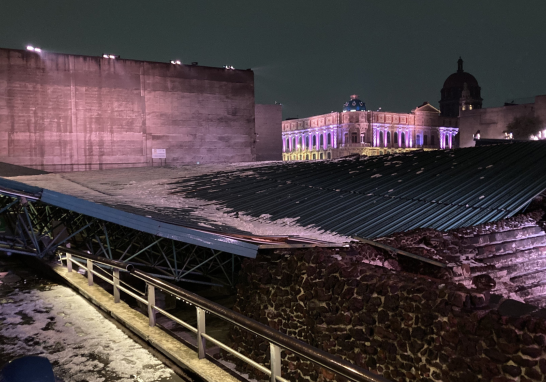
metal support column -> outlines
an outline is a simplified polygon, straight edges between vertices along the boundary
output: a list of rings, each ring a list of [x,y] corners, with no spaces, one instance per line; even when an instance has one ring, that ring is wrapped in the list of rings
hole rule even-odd
[[[119,269],[113,269],[113,285],[114,301],[115,303],[119,303],[120,301],[120,291],[119,286],[120,282],[119,278],[120,272],[119,274]]]
[[[87,259],[87,270],[88,284],[89,286],[93,286],[93,264],[91,260],[89,259]]]
[[[67,270],[68,272],[72,272],[72,265],[71,254],[67,253],[66,254]]]
[[[271,373],[270,378],[270,382],[276,382],[276,377],[281,377],[281,348],[278,346],[272,343],[270,343],[270,360],[271,368],[270,366]]]
[[[149,284],[147,285],[148,291],[148,309],[149,325],[150,327],[154,327],[156,323],[156,316],[155,305],[156,301],[155,294],[155,288],[153,285]]]
[[[206,339],[201,335],[206,333],[206,329],[205,312],[202,308],[196,307],[197,317],[197,338],[198,354],[198,358],[201,359],[205,358],[206,344]]]

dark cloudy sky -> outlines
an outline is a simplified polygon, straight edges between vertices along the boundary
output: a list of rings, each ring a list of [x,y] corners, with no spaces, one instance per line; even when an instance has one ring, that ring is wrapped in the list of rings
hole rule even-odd
[[[498,106],[507,100],[546,94],[546,0],[413,0],[312,0],[227,0],[223,1],[209,0],[94,0],[90,1],[68,0],[3,0],[1,4],[0,47],[19,48],[32,44],[57,52],[91,55],[112,52],[126,58],[156,61],[168,61],[174,58],[209,66],[233,65],[237,68],[251,68],[255,71],[256,103],[283,102],[284,117],[300,117],[340,110],[350,94],[358,93],[370,108],[406,112],[425,101],[437,106],[443,82],[448,75],[455,71],[459,54],[465,61],[465,70],[475,75],[481,87],[485,107]]]

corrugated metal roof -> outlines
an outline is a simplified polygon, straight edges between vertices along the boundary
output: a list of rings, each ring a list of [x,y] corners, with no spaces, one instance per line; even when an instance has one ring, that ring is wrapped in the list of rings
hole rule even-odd
[[[235,211],[244,212],[252,216],[270,215],[272,220],[284,218],[296,218],[299,225],[316,227],[344,235],[356,235],[369,238],[381,237],[391,233],[418,228],[430,228],[445,230],[489,222],[512,216],[522,209],[538,194],[546,189],[546,143],[538,141],[439,151],[431,151],[331,161],[293,162],[281,165],[255,168],[251,170],[223,172],[204,175],[182,180],[176,184],[182,195],[217,202]]]
[[[114,208],[46,189],[31,186],[11,180],[0,178],[0,192],[10,194],[12,190],[26,193],[36,196],[44,203],[96,218],[157,236],[235,254],[241,256],[255,258],[259,246],[255,243],[250,243],[224,235],[187,228],[182,226],[165,223],[140,215],[119,210]]]
[[[259,247],[266,247],[277,248],[295,246],[305,247],[322,246],[339,246],[341,245],[297,236],[258,236],[238,230],[233,227],[227,227],[224,232],[204,229],[198,226],[195,222],[200,220],[198,216],[187,214],[183,221],[159,214],[147,215],[153,212],[132,206],[105,205],[69,195],[11,180],[0,177],[0,193],[10,195],[25,196],[45,203],[126,227],[157,236],[235,254],[241,256],[254,258]]]

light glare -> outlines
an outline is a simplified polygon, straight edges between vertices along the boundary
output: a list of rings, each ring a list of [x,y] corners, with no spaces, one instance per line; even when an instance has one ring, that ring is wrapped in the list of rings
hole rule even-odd
[[[29,45],[25,48],[30,51],[34,51],[35,48],[33,46]]]

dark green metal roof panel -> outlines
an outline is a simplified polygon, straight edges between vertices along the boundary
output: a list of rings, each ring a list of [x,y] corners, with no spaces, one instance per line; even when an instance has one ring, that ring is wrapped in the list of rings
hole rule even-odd
[[[259,167],[250,170],[222,172],[184,179],[178,182],[178,192],[190,197],[214,201],[231,209],[258,217],[263,214],[271,215],[271,219],[295,218],[300,225],[316,227],[341,234],[372,238],[417,228],[431,228],[445,230],[484,223],[512,216],[526,206],[532,198],[546,189],[546,143],[538,141],[487,146],[444,151],[440,150],[331,161],[291,162],[280,165]]]

